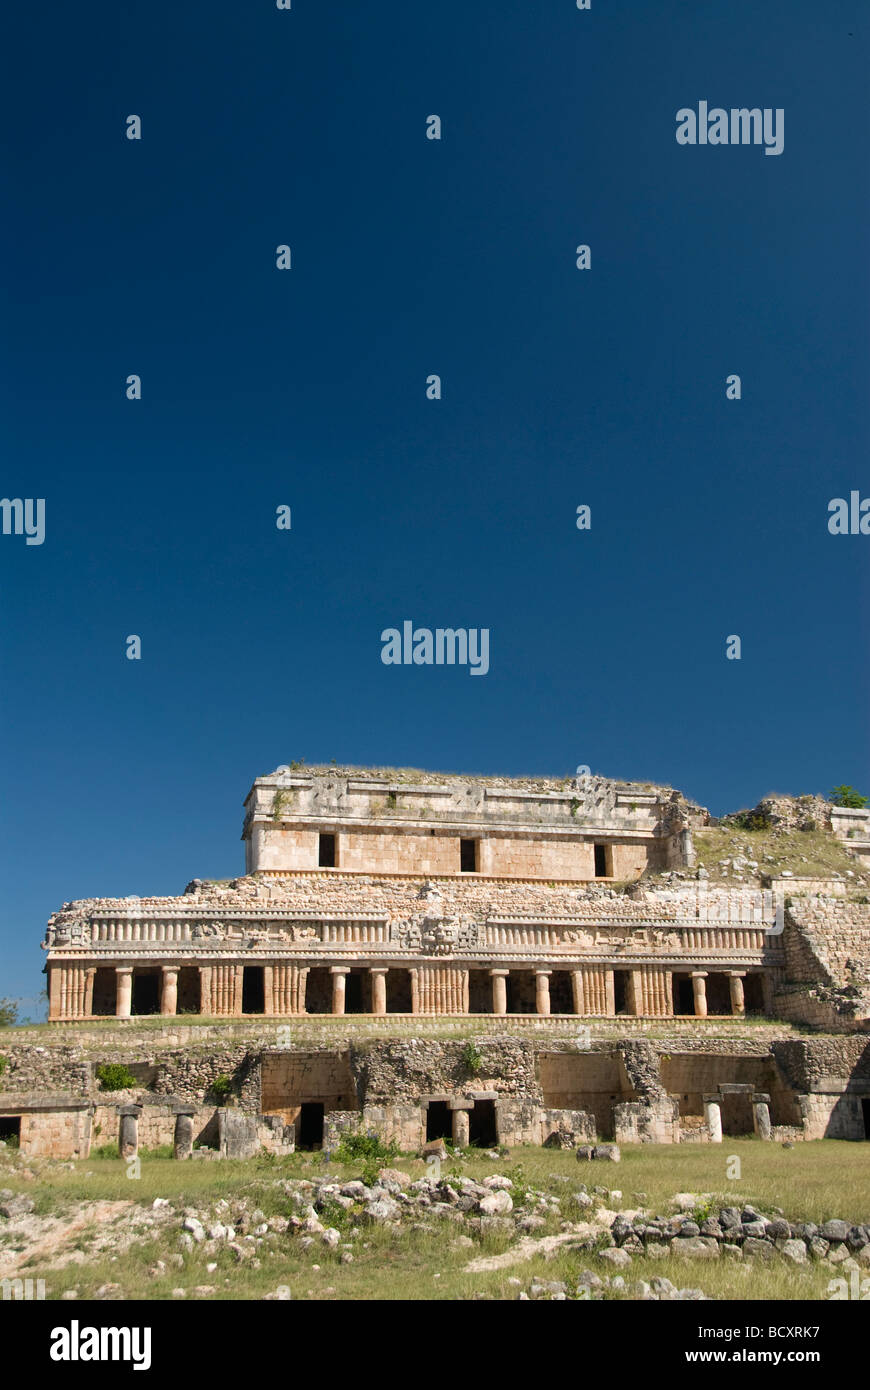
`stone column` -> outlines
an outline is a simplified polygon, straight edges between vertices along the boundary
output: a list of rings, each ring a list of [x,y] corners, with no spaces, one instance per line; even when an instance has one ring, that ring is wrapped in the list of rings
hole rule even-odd
[[[94,983],[96,971],[96,966],[86,967],[85,974],[85,987],[83,1008],[83,1012],[85,1016],[89,1017],[93,1015],[93,1003]]]
[[[709,1129],[712,1143],[721,1143],[723,1138],[720,1101],[720,1096],[716,1095],[705,1095],[703,1098],[705,1122]]]
[[[550,1016],[550,1009],[549,977],[552,972],[547,969],[535,969],[536,981],[536,1010],[539,1015]]]
[[[212,989],[212,966],[199,966],[200,990],[200,1014],[206,1016],[213,1014]]]
[[[132,995],[132,966],[116,966],[116,1017],[127,1018],[131,1017]]]
[[[234,967],[233,994],[231,1013],[235,1016],[241,1016],[243,1008],[243,991],[244,965],[240,963]]]
[[[583,982],[583,971],[576,969],[571,972],[572,988],[573,1010],[576,1015],[582,1016],[585,1011],[585,1004]]]
[[[170,966],[162,966],[161,1015],[175,1015],[177,1011],[178,983],[178,968]]]
[[[491,969],[493,1015],[505,1016],[507,1012],[507,991],[506,984],[509,973],[508,969]]]
[[[49,1018],[54,1019],[60,1017],[61,1007],[61,976],[62,966],[55,963],[49,967]]]
[[[275,972],[274,967],[270,962],[263,965],[264,1005],[264,1014],[271,1016],[280,1013],[280,1009],[276,1007],[275,992]]]
[[[370,969],[372,1000],[372,1011],[374,1015],[385,1015],[387,1011],[386,980],[387,967],[373,967]]]
[[[349,972],[349,967],[339,966],[329,967],[333,978],[332,1005],[332,1015],[344,1015],[345,1008],[346,977]]]
[[[181,1160],[190,1158],[193,1146],[194,1118],[194,1107],[181,1107],[176,1110],[173,1151],[174,1158]]]
[[[769,1111],[769,1093],[755,1093],[752,1098],[754,1131],[761,1140],[771,1140],[771,1123]]]
[[[692,975],[694,998],[694,1006],[695,1016],[701,1018],[707,1018],[706,982],[707,972],[694,971]]]
[[[119,1154],[122,1159],[127,1159],[136,1155],[138,1151],[138,1120],[141,1110],[141,1106],[131,1104],[118,1106],[118,1112],[120,1117],[119,1130]]]
[[[606,1016],[615,1016],[616,1011],[615,1006],[615,989],[614,970],[609,968],[605,972],[605,986]]]
[[[452,1117],[452,1141],[458,1147],[465,1148],[469,1143],[470,1136],[469,1121],[469,1112],[473,1105],[471,1101],[466,1102],[455,1102],[451,1103]]]
[[[729,983],[732,1014],[741,1017],[745,1015],[745,1006],[743,980],[745,972],[729,972]]]

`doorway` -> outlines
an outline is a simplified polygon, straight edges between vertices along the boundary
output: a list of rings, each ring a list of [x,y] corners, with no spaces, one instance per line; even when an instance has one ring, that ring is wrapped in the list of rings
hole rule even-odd
[[[303,1102],[300,1107],[296,1143],[298,1149],[313,1149],[322,1147],[324,1127],[324,1104],[315,1102]]]

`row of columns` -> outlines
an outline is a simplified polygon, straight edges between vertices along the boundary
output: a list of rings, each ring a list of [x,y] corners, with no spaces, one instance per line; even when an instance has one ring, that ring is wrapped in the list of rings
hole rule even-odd
[[[413,1014],[464,1014],[468,1012],[468,969],[453,965],[429,965],[410,968]],[[52,965],[50,975],[50,1018],[92,1016],[95,967],[64,963]],[[304,1013],[308,966],[279,962],[263,966],[265,1014],[287,1016]],[[200,1011],[204,1014],[232,1014],[239,1013],[244,965],[221,962],[199,967],[201,988]],[[592,965],[571,969],[574,1013],[580,1016],[611,1016],[615,1015],[614,972],[608,967]],[[671,971],[652,967],[628,969],[627,1012],[639,1016],[668,1016],[671,1012]],[[133,965],[116,965],[116,1017],[129,1018],[132,1012]],[[179,967],[163,965],[160,1013],[171,1016],[177,1013]],[[387,966],[369,966],[372,1015],[387,1014]],[[329,967],[332,978],[331,1012],[336,1016],[345,1014],[346,982],[351,966],[337,965]],[[499,1016],[507,1015],[507,967],[491,967],[492,1013]],[[534,968],[536,1014],[551,1015],[550,984],[552,967]],[[708,1017],[706,989],[707,971],[691,971],[695,1017]],[[745,1010],[743,971],[728,971],[732,1015],[743,1017]]]

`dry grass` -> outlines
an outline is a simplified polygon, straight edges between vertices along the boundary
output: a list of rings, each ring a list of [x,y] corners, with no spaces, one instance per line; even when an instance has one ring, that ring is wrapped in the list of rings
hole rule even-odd
[[[414,1215],[400,1227],[364,1226],[354,1238],[346,1213],[329,1213],[354,1261],[341,1265],[340,1253],[317,1244],[302,1252],[296,1237],[281,1234],[264,1240],[256,1252],[260,1267],[238,1262],[230,1249],[182,1251],[178,1238],[184,1208],[213,1209],[216,1201],[245,1199],[268,1216],[290,1214],[293,1208],[281,1180],[325,1174],[322,1156],[297,1154],[290,1159],[208,1163],[143,1158],[141,1180],[129,1181],[121,1161],[89,1159],[70,1168],[44,1163],[30,1182],[21,1176],[21,1161],[3,1167],[0,1184],[36,1197],[38,1212],[60,1218],[49,1253],[35,1242],[33,1258],[19,1250],[20,1276],[45,1279],[50,1299],[71,1287],[89,1299],[103,1283],[119,1283],[127,1297],[167,1300],[180,1287],[191,1297],[238,1300],[261,1298],[281,1284],[291,1287],[294,1299],[373,1300],[464,1300],[479,1295],[500,1299],[516,1297],[515,1277],[527,1287],[534,1277],[574,1283],[583,1268],[609,1273],[593,1254],[568,1251],[487,1273],[469,1274],[466,1265],[478,1255],[502,1253],[516,1243],[516,1236],[480,1232],[445,1219]],[[676,1192],[693,1192],[717,1205],[752,1203],[765,1211],[779,1206],[789,1219],[822,1221],[834,1215],[856,1223],[870,1220],[870,1150],[866,1145],[833,1141],[799,1144],[790,1150],[751,1139],[727,1139],[722,1146],[625,1146],[621,1164],[579,1164],[572,1153],[526,1147],[496,1161],[475,1153],[444,1167],[477,1178],[503,1171],[514,1179],[517,1198],[527,1186],[559,1196],[563,1211],[549,1215],[538,1235],[559,1233],[561,1220],[586,1219],[571,1199],[582,1182],[620,1188],[624,1210],[642,1207],[652,1215],[669,1215]],[[816,1265],[797,1270],[778,1259],[770,1265],[690,1261],[673,1257],[660,1261],[637,1259],[625,1274],[627,1281],[664,1275],[680,1286],[698,1287],[713,1298],[755,1299],[824,1299],[836,1271]],[[135,1202],[118,1221],[118,1241],[108,1249],[80,1224],[86,1203]],[[148,1227],[154,1197],[167,1197],[174,1211],[168,1224]],[[360,1166],[330,1164],[329,1175],[342,1180],[360,1176]],[[424,1171],[421,1161],[405,1157],[394,1164],[417,1177]],[[741,1179],[729,1180],[725,1163],[735,1155],[741,1160]],[[13,1252],[6,1238],[0,1244],[0,1264]],[[164,1273],[149,1273],[159,1259],[168,1263]],[[456,1244],[462,1234],[470,1234],[474,1245]],[[205,1296],[194,1293],[202,1285],[214,1290]],[[73,1247],[80,1263],[66,1262]],[[169,1263],[181,1255],[181,1268]]]

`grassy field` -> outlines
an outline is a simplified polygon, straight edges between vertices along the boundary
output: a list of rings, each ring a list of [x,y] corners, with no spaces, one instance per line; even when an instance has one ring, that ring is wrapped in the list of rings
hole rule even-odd
[[[218,1299],[258,1299],[285,1285],[295,1298],[349,1300],[513,1298],[535,1278],[573,1282],[584,1269],[613,1274],[590,1252],[564,1250],[477,1274],[467,1271],[470,1260],[516,1249],[519,1234],[480,1232],[473,1221],[453,1221],[416,1211],[397,1226],[360,1224],[353,1214],[333,1205],[320,1219],[341,1232],[341,1243],[332,1250],[316,1239],[306,1251],[294,1233],[270,1233],[258,1243],[254,1257],[241,1260],[224,1242],[208,1242],[186,1251],[179,1242],[184,1214],[193,1210],[207,1223],[219,1220],[245,1229],[244,1201],[250,1227],[298,1212],[284,1186],[285,1179],[316,1178],[345,1181],[362,1176],[361,1164],[326,1164],[320,1154],[298,1154],[286,1159],[259,1158],[245,1162],[186,1162],[143,1156],[140,1179],[130,1181],[120,1160],[92,1158],[69,1166],[5,1159],[0,1170],[0,1187],[28,1195],[37,1203],[26,1234],[14,1236],[10,1223],[0,1220],[0,1274],[45,1280],[48,1299],[74,1288],[79,1298],[92,1298],[103,1284],[119,1284],[122,1297],[157,1299],[185,1296]],[[532,1238],[559,1234],[565,1222],[587,1219],[573,1200],[582,1183],[622,1190],[621,1203],[601,1198],[607,1208],[670,1216],[675,1193],[692,1192],[718,1206],[750,1202],[768,1214],[779,1207],[789,1220],[821,1222],[835,1216],[858,1224],[870,1220],[870,1145],[832,1141],[798,1144],[792,1150],[754,1140],[728,1140],[720,1146],[624,1146],[621,1164],[579,1164],[573,1153],[526,1148],[495,1160],[472,1151],[443,1165],[443,1177],[461,1173],[477,1180],[497,1172],[512,1178],[514,1205],[520,1206],[528,1187],[558,1199],[561,1210],[535,1205],[545,1222]],[[718,1299],[818,1299],[827,1297],[828,1283],[838,1272],[818,1263],[799,1270],[780,1259],[768,1264],[639,1258],[624,1272],[627,1282],[664,1275],[680,1287],[693,1286]],[[392,1165],[417,1178],[425,1173],[423,1161],[401,1156]],[[728,1179],[726,1165],[735,1156],[741,1161],[740,1179]],[[169,1204],[154,1210],[155,1197]]]

